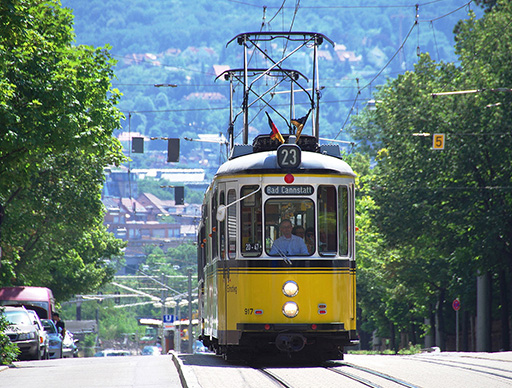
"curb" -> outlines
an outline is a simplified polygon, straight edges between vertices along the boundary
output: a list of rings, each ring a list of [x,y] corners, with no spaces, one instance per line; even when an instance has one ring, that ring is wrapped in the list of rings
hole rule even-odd
[[[178,354],[173,351],[171,353],[173,362],[178,372],[181,383],[183,388],[201,388],[201,386],[197,380],[197,378],[190,368],[185,368],[181,359],[179,359]]]

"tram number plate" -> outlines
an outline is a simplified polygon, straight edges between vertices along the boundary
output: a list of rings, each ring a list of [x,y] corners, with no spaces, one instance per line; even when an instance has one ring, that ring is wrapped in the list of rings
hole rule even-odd
[[[244,311],[245,315],[252,315],[254,311],[254,309],[252,308],[245,308]]]
[[[299,166],[301,162],[301,151],[300,147],[294,144],[284,144],[278,147],[277,154],[277,159],[278,165],[282,168],[295,168]]]

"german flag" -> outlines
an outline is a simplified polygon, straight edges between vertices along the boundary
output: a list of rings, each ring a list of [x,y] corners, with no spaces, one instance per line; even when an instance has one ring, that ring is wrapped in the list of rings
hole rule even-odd
[[[269,125],[271,128],[272,132],[270,135],[271,139],[275,140],[276,138],[281,144],[285,141],[283,137],[271,119],[268,113],[266,112],[265,112],[268,118]]]

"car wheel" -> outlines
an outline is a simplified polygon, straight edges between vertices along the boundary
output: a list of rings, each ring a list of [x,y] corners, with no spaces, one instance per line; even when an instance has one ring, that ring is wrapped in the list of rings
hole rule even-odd
[[[39,345],[38,344],[35,355],[34,360],[41,360],[42,356],[41,353],[41,349]]]

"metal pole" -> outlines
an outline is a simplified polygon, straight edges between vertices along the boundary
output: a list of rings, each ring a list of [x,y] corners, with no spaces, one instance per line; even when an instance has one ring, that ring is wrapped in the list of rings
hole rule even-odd
[[[181,311],[179,301],[177,304],[177,321],[178,325],[177,329],[175,324],[175,326],[177,335],[176,336],[177,339],[176,344],[176,348],[178,353],[181,353],[181,341],[182,343],[181,336],[181,329],[182,331],[181,324]]]
[[[459,352],[459,310],[456,310],[456,351]]]
[[[316,91],[317,91],[316,79],[317,67],[317,46],[316,41],[315,39],[314,47],[313,68],[312,90],[313,98],[313,102],[314,100]],[[319,139],[319,135],[317,125],[317,118],[318,118],[316,110],[319,107],[316,107],[314,101],[313,103],[314,107],[313,110],[312,121],[312,125],[313,129],[312,133],[316,138],[318,142]]]
[[[229,151],[230,153],[234,146],[234,130],[233,125],[234,127],[233,118],[233,74],[229,73],[230,85],[230,106],[229,127]]]
[[[247,50],[247,46],[246,42],[248,38],[244,37],[244,43],[243,41],[244,51],[244,92],[243,101],[244,121],[243,144],[248,144],[248,129],[249,125],[248,110],[248,98],[249,94],[248,77],[248,73]]]
[[[291,93],[290,100],[290,119],[292,119],[295,117],[294,110],[294,83],[292,80],[291,84],[291,88],[290,93]],[[293,133],[295,133],[295,130],[293,130]]]
[[[188,353],[191,354],[193,353],[193,342],[194,338],[193,334],[192,313],[192,283],[191,279],[192,275],[192,271],[190,268],[188,271],[188,309],[189,321],[188,330],[189,340],[188,349]]]

